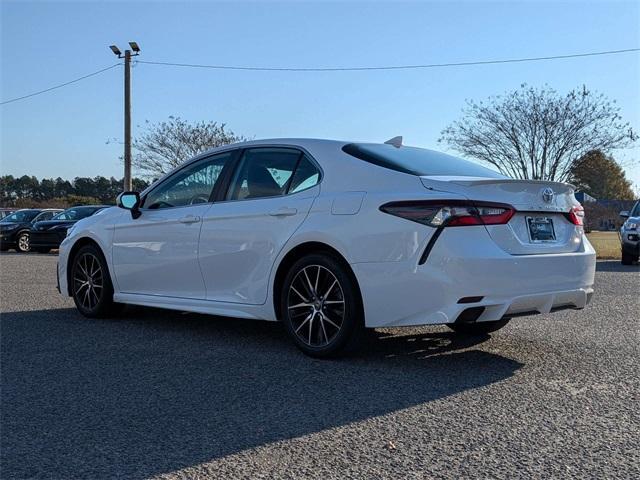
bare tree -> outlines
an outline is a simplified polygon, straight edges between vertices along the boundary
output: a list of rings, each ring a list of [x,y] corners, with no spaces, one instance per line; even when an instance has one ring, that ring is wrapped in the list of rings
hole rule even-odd
[[[226,125],[215,122],[206,122],[190,123],[178,117],[171,116],[167,121],[156,123],[145,122],[145,131],[133,141],[132,146],[134,150],[133,164],[142,177],[153,179],[157,178],[168,172],[190,158],[209,149],[245,140],[245,137],[238,135],[231,131],[226,129]]]
[[[468,101],[461,118],[442,131],[440,141],[467,157],[474,158],[494,166],[502,173],[513,178],[565,181],[569,178],[573,165],[590,150],[607,151],[628,146],[638,138],[628,124],[623,122],[615,101],[610,101],[601,94],[594,94],[584,87],[562,95],[549,87],[535,88],[522,84],[521,88],[502,96],[490,97],[487,102]]]

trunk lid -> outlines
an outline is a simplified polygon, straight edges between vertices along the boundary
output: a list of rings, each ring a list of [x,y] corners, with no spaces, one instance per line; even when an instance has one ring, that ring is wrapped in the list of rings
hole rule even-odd
[[[523,255],[553,253],[565,253],[579,251],[582,247],[583,229],[569,221],[567,215],[574,206],[581,205],[575,198],[573,186],[563,183],[532,180],[517,180],[505,178],[497,178],[437,176],[421,176],[421,183],[428,189],[461,195],[473,201],[505,203],[514,207],[517,211],[507,225],[489,225],[485,227],[497,245],[506,252],[515,255]],[[553,239],[539,241],[532,232],[540,222],[553,228]]]

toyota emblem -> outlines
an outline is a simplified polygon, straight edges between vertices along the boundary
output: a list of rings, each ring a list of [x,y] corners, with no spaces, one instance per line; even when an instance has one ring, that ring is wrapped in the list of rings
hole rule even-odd
[[[553,201],[555,193],[554,192],[550,187],[547,187],[542,190],[541,194],[543,199],[545,203],[550,203]]]

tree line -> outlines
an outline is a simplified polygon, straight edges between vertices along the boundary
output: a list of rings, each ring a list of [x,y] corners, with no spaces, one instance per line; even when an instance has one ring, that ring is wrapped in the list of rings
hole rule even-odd
[[[115,204],[116,196],[123,191],[123,179],[107,178],[102,176],[90,177],[77,177],[70,181],[59,177],[39,180],[36,176],[27,176],[15,177],[11,175],[0,176],[0,206],[5,207],[15,207],[22,208],[41,207],[64,208],[81,204]],[[146,188],[148,184],[145,180],[133,178],[133,190],[140,191]]]

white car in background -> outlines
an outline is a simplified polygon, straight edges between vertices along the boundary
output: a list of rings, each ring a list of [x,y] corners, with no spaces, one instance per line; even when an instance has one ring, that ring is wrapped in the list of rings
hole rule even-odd
[[[625,265],[631,265],[634,261],[638,262],[640,255],[640,200],[638,200],[630,211],[624,211],[620,212],[620,216],[625,220],[620,230],[621,250],[621,263]]]
[[[117,205],[75,224],[61,246],[58,266],[59,288],[63,294],[72,296],[79,311],[88,317],[109,315],[118,304],[131,304],[236,317],[282,321],[296,345],[310,356],[331,356],[356,343],[363,328],[445,324],[461,334],[485,334],[503,327],[512,317],[586,306],[593,292],[596,254],[583,233],[583,211],[570,185],[550,182],[510,179],[474,163],[430,150],[402,146],[399,136],[383,145],[312,139],[288,139],[253,141],[214,149],[180,166],[141,193],[124,192]]]

